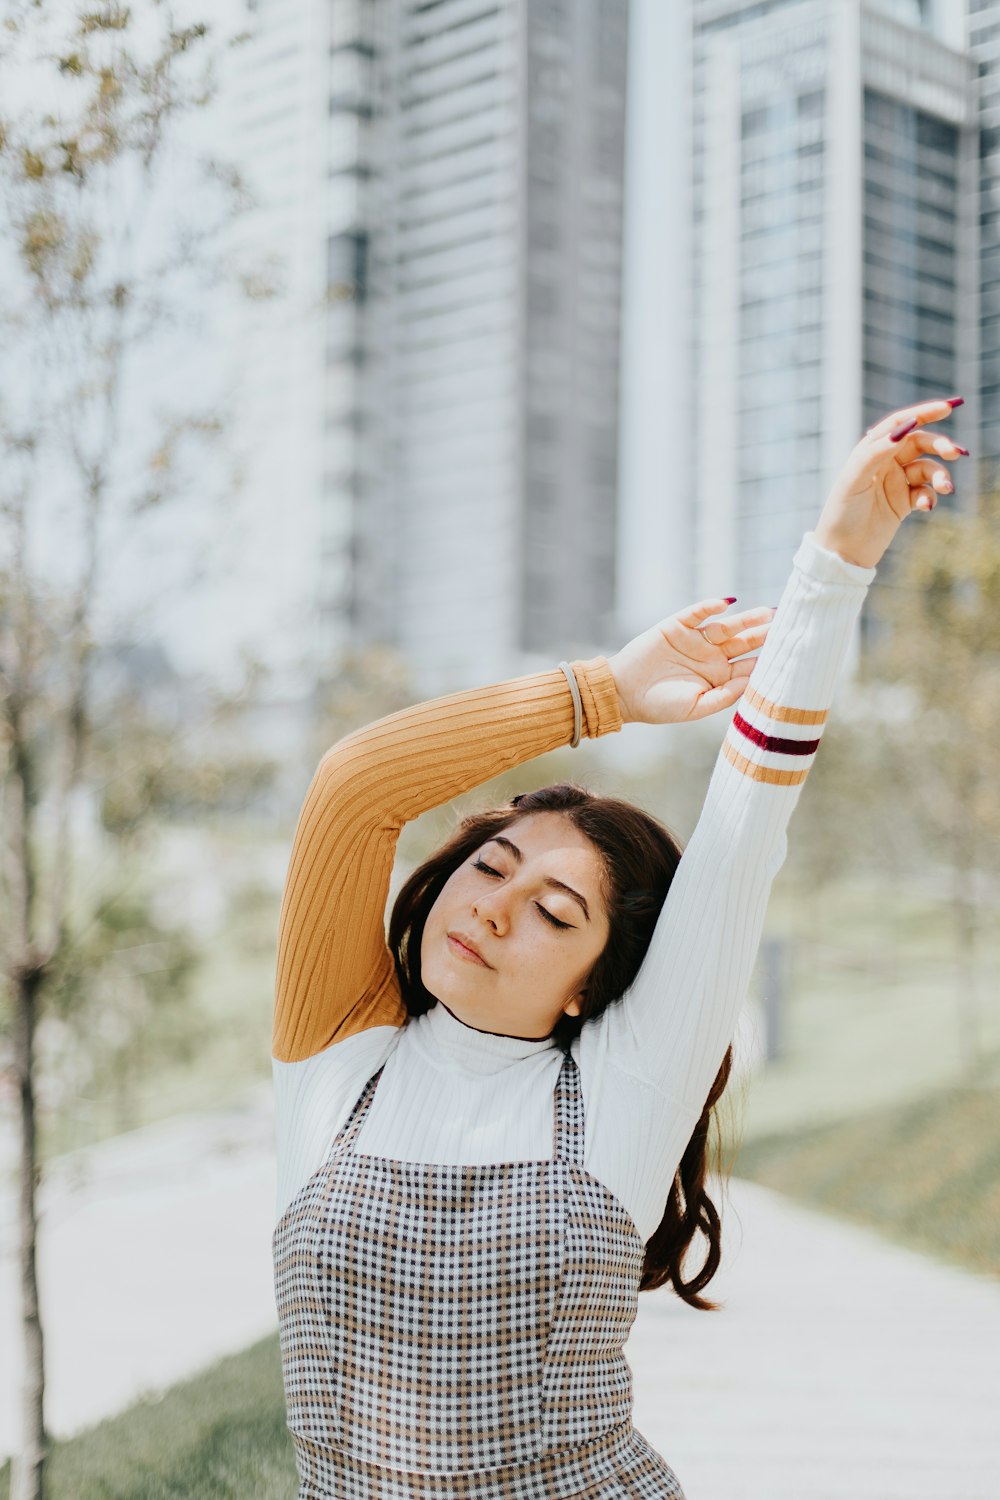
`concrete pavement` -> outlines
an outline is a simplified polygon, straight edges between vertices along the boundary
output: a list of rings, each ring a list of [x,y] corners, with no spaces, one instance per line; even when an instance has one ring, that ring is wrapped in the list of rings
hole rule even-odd
[[[885,1244],[876,1235],[796,1207],[757,1185],[736,1181],[724,1212],[726,1257],[709,1292],[728,1304],[720,1313],[697,1313],[664,1291],[644,1295],[628,1349],[635,1375],[637,1425],[675,1468],[691,1500],[1000,1500],[1000,1285]],[[245,1108],[167,1122],[60,1160],[44,1187],[40,1272],[49,1361],[48,1415],[53,1433],[66,1436],[252,1342],[276,1328],[269,1256],[274,1200],[268,1093],[263,1091]],[[0,1215],[0,1455],[13,1450],[17,1429],[13,1362],[6,1352],[17,1348],[12,1202],[6,1196]]]
[[[885,1243],[873,1233],[803,1209],[755,1184],[736,1180],[724,1216],[724,1262],[708,1292],[727,1306],[717,1313],[698,1312],[663,1292],[644,1294],[628,1347],[635,1375],[636,1424],[675,1468],[690,1500],[1000,1500],[1000,1285]]]
[[[40,1195],[39,1276],[48,1373],[46,1412],[52,1434],[64,1437],[178,1381],[226,1353],[236,1352],[276,1328],[270,1250],[274,1203],[272,1128],[267,1098],[262,1092],[248,1108],[192,1115],[154,1125],[59,1159],[48,1173]],[[13,1451],[19,1429],[13,1352],[18,1349],[14,1203],[6,1191],[0,1206],[0,1455]]]

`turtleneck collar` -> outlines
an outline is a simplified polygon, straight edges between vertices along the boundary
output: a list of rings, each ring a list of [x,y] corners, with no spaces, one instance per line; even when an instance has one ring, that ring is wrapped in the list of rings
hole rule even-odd
[[[528,1057],[549,1051],[554,1045],[552,1038],[529,1039],[491,1033],[479,1030],[461,1021],[439,1001],[426,1013],[409,1021],[407,1029],[413,1030],[413,1039],[432,1061],[472,1073],[495,1073]]]

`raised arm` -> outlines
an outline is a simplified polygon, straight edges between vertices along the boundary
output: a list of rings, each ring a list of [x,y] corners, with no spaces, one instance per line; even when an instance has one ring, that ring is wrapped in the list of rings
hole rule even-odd
[[[679,864],[641,970],[622,1005],[607,1012],[606,1042],[621,1065],[696,1112],[700,1111],[733,1033],[757,952],[769,891],[787,850],[786,828],[816,754],[857,616],[878,562],[904,519],[915,509],[927,511],[953,486],[940,461],[965,454],[949,437],[923,430],[925,424],[948,416],[961,399],[925,403],[877,423],[856,447],[830,493],[815,529],[804,537],[769,632],[723,742],[699,822]]]
[[[786,828],[816,755],[854,624],[875,570],[850,565],[805,534],[767,638],[722,743],[699,821],[680,861],[640,973],[621,1005],[607,1012],[608,1044],[624,1067],[684,1105],[700,1109],[733,1033],[755,960],[770,890],[787,850]]]
[[[296,831],[281,909],[272,1052],[281,1061],[302,1061],[342,1038],[375,1025],[402,1025],[405,1015],[384,930],[384,916],[396,844],[404,823],[515,766],[571,741],[574,724],[573,698],[564,672],[556,669],[424,702],[375,722],[341,740],[322,758],[306,795]],[[581,692],[584,734],[593,738],[622,727],[615,684],[604,657],[572,663]]]

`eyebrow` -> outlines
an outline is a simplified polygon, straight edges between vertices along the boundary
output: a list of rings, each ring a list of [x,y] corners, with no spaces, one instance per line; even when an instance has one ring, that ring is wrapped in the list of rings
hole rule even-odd
[[[568,885],[552,877],[545,877],[544,884],[551,888],[562,892],[578,902],[581,907],[588,922],[591,920],[589,908],[585,898],[578,892]],[[512,841],[502,835],[498,835],[487,841],[497,843],[510,853],[518,865],[523,863],[523,853]]]

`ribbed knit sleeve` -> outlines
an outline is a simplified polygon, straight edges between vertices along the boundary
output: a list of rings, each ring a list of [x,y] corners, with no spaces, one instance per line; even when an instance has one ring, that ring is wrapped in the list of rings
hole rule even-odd
[[[876,570],[848,563],[805,533],[766,640],[725,735],[698,823],[680,861],[639,975],[621,1005],[609,1008],[600,1044],[615,1063],[695,1113],[700,1111],[733,1034],[755,961],[770,889],[787,852],[786,828],[815,758],[858,613]]]
[[[368,1027],[403,1024],[405,1014],[385,933],[385,909],[398,834],[406,822],[499,774],[571,741],[574,723],[573,698],[563,671],[556,669],[424,702],[386,717],[342,739],[323,756],[308,790],[295,835],[281,908],[272,1052],[281,1061],[300,1061]],[[581,691],[585,735],[593,738],[622,728],[615,682],[605,657],[572,663]]]

